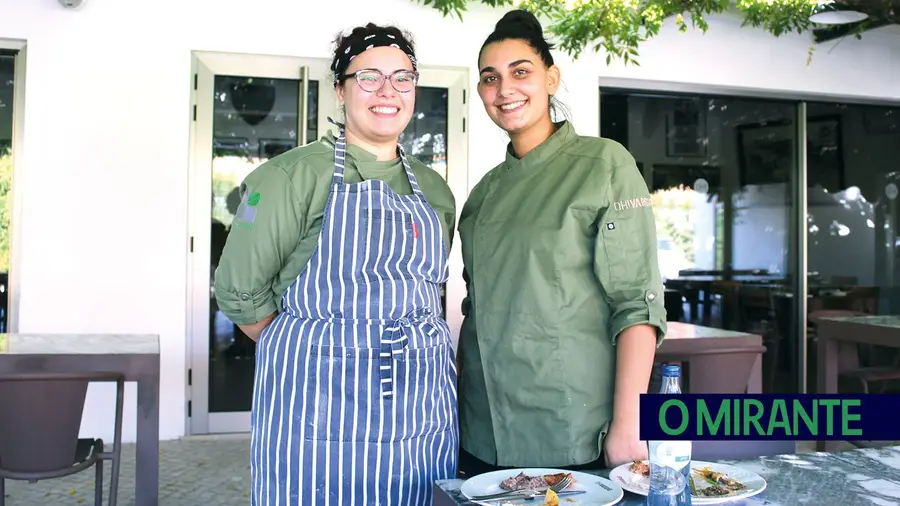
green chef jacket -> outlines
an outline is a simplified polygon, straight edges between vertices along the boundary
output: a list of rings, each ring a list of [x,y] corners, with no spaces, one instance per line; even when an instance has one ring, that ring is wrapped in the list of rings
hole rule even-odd
[[[283,310],[281,298],[311,258],[321,232],[323,215],[333,176],[334,135],[329,133],[318,141],[289,151],[265,162],[247,176],[241,186],[241,204],[233,221],[215,276],[215,294],[219,308],[235,324],[252,324],[277,311]],[[410,195],[412,189],[399,157],[392,161],[377,161],[374,155],[355,145],[347,144],[344,183],[355,183],[372,179],[384,180],[397,194]],[[425,197],[440,219],[446,247],[449,253],[455,225],[456,206],[453,194],[441,175],[412,157],[407,156],[412,170]]]
[[[516,467],[581,465],[598,459],[612,414],[617,334],[634,324],[649,324],[657,328],[658,346],[666,332],[663,287],[658,265],[655,221],[648,189],[631,155],[622,145],[607,139],[578,136],[570,123],[564,121],[550,138],[519,160],[508,151],[505,161],[490,171],[473,189],[460,215],[459,228],[467,287],[459,347],[460,366],[459,407],[461,447],[486,463]]]

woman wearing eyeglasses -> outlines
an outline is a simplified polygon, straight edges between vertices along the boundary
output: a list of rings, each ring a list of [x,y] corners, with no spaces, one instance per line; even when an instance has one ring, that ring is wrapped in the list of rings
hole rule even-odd
[[[456,372],[449,329],[442,317],[439,286],[448,279],[447,258],[455,222],[455,198],[439,174],[404,154],[397,140],[413,114],[418,76],[413,46],[399,29],[369,24],[337,39],[332,66],[335,89],[347,119],[334,134],[269,160],[251,173],[241,185],[242,200],[217,272],[216,293],[220,308],[250,337],[258,340],[251,424],[251,504],[261,506],[431,505],[433,480],[457,476]]]

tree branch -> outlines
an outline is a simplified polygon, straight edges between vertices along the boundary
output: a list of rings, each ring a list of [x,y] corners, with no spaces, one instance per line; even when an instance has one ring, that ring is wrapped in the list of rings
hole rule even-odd
[[[732,0],[412,0],[437,9],[445,16],[453,15],[461,21],[468,3],[476,1],[492,7],[521,7],[550,21],[546,30],[558,43],[558,47],[575,60],[588,48],[605,51],[607,64],[619,58],[626,64],[638,65],[638,46],[659,33],[664,22],[672,18],[680,32],[686,32],[689,27],[706,33],[708,29],[706,16],[732,10]],[[742,26],[762,29],[777,37],[787,33],[803,33],[812,29],[811,15],[822,10],[835,8],[821,5],[815,0],[737,0],[734,8],[743,15]],[[893,9],[898,0],[845,0],[843,4],[859,4],[858,9],[872,15],[869,11],[877,11],[880,19],[896,20]],[[861,25],[856,33],[858,37],[865,28]]]

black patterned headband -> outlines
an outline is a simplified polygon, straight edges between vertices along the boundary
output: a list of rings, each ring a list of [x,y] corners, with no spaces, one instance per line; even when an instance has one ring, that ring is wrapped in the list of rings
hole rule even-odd
[[[335,86],[349,66],[352,59],[367,50],[377,47],[393,47],[401,50],[407,55],[412,64],[413,70],[417,70],[417,62],[413,50],[404,42],[394,35],[380,31],[366,36],[361,40],[352,42],[344,51],[335,58],[332,64],[332,69],[335,75],[334,80]]]

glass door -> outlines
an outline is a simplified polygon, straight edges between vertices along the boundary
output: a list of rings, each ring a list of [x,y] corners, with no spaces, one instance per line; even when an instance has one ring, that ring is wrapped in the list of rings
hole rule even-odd
[[[11,221],[13,198],[12,192],[13,182],[13,148],[14,114],[15,89],[16,51],[0,49],[0,333],[10,332],[9,317],[9,295],[11,255]]]
[[[326,60],[210,53],[195,53],[192,109],[192,209],[190,342],[191,356],[188,368],[188,410],[190,433],[246,432],[249,427],[256,345],[218,310],[213,291],[214,273],[239,201],[238,188],[245,176],[263,162],[287,150],[314,141],[332,128],[327,117],[340,118]],[[467,181],[463,114],[466,72],[424,69],[412,122],[400,140],[405,150],[442,174],[454,187],[458,200],[465,194]],[[445,288],[445,304],[450,310],[451,327],[463,295],[454,281]],[[451,278],[461,277],[461,260],[451,259]]]
[[[191,250],[191,359],[188,371],[190,433],[242,432],[248,430],[256,345],[218,309],[213,290],[214,276],[239,200],[239,185],[251,171],[267,160],[285,151],[314,140],[327,130],[326,117],[336,113],[335,101],[331,99],[327,64],[321,61],[282,57],[209,53],[194,53],[192,120],[192,233],[189,246]]]
[[[655,90],[602,88],[600,93],[601,135],[624,144],[633,155],[650,189],[656,221],[659,269],[665,285],[665,302],[668,320],[704,327],[710,335],[722,330],[761,335],[767,350],[762,359],[762,388],[764,393],[802,393],[797,384],[797,332],[791,321],[797,299],[796,241],[792,239],[796,224],[797,125],[799,120],[797,102],[722,95],[678,94]],[[718,386],[724,389],[741,389],[754,371],[752,362],[731,369],[732,384]]]

